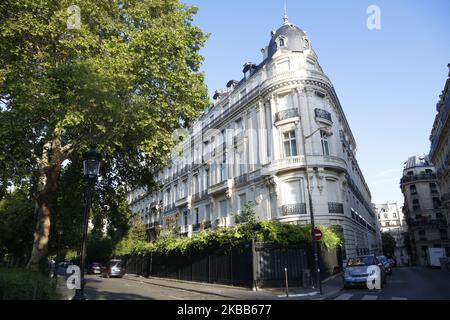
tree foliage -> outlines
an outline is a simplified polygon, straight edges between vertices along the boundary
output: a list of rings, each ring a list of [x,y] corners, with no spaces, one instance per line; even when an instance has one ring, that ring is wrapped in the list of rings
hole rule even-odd
[[[186,253],[195,251],[210,250],[218,247],[227,249],[239,246],[246,242],[250,241],[254,238],[258,241],[282,245],[306,245],[311,243],[311,225],[292,225],[283,223],[276,221],[262,221],[239,224],[233,227],[214,229],[207,229],[194,234],[192,237],[180,237],[171,232],[167,233],[154,242],[144,244],[138,241],[127,241],[127,246],[121,246],[116,252],[117,255],[133,254],[138,253],[155,252],[163,254],[178,253]],[[340,236],[330,227],[319,226],[323,233],[323,244],[326,249],[332,250],[343,244]]]
[[[29,249],[33,241],[32,234],[35,224],[35,203],[24,190],[19,189],[11,193],[8,193],[4,199],[0,200],[0,261],[6,254],[9,259],[13,259],[16,265],[23,266],[24,263],[29,256]]]
[[[382,240],[382,247],[384,255],[385,255],[388,257],[395,257],[395,252],[396,242],[394,238],[391,234],[386,232],[382,232],[381,236]]]
[[[3,0],[0,4],[0,155],[0,194],[4,193],[8,185],[28,185],[34,192],[38,209],[32,256],[28,267],[36,269],[38,262],[47,252],[51,221],[60,197],[69,196],[59,194],[61,176],[67,173],[65,167],[79,168],[79,160],[92,143],[105,155],[101,167],[102,187],[120,191],[126,185],[153,187],[153,174],[166,163],[168,154],[173,146],[172,133],[178,127],[187,125],[209,104],[203,75],[199,70],[202,60],[199,51],[206,40],[205,34],[191,23],[197,8],[184,5],[177,0],[123,0],[117,1],[73,0]],[[66,10],[72,5],[79,6],[81,23],[79,28],[68,27],[68,21],[73,18],[73,12]]]

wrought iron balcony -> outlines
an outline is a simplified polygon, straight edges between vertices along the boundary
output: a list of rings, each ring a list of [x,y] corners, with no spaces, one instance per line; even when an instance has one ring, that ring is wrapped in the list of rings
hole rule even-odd
[[[192,200],[195,202],[200,200],[201,198],[201,194],[202,193],[198,192],[196,193],[192,196]]]
[[[281,212],[283,216],[293,215],[306,214],[306,203],[295,203],[297,204],[293,204],[285,205],[281,206]]]
[[[248,174],[244,174],[234,178],[234,185],[236,186],[240,186],[246,184],[248,181]]]
[[[435,228],[446,227],[447,225],[447,221],[443,218],[431,219],[423,218],[422,218],[414,220],[410,219],[408,221],[408,226],[413,228],[418,227]]]
[[[299,113],[297,108],[293,108],[291,109],[283,110],[275,114],[275,122],[281,121],[287,119],[297,117],[299,116]]]
[[[435,173],[421,173],[416,175],[404,176],[402,177],[400,183],[404,183],[416,181],[421,180],[436,180],[437,178]]]
[[[344,213],[343,204],[341,203],[332,202],[328,202],[328,209],[329,213],[337,213],[342,214]]]
[[[315,113],[315,117],[318,118],[326,120],[329,122],[332,122],[331,113],[325,110],[317,108],[314,109]]]

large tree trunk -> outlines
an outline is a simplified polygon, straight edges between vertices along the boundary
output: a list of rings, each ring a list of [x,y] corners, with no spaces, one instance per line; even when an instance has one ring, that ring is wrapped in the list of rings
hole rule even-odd
[[[47,254],[50,229],[50,221],[52,210],[51,206],[56,195],[61,167],[61,164],[55,164],[50,166],[46,173],[46,180],[44,188],[39,194],[37,198],[38,210],[38,215],[37,222],[34,234],[34,241],[31,256],[26,268],[37,271],[39,270],[40,262]]]

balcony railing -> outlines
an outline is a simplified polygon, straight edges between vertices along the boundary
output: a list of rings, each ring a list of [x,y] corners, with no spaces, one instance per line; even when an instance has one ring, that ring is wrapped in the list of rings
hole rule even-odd
[[[313,111],[315,111],[315,116],[316,118],[320,118],[326,120],[330,122],[332,122],[331,113],[327,111],[322,109],[317,108]]]
[[[436,180],[436,178],[437,178],[435,173],[422,173],[418,174],[409,176],[403,176],[401,179],[400,183],[404,183],[421,180]]]
[[[234,185],[236,186],[240,186],[246,184],[248,181],[248,174],[244,174],[234,178]]]
[[[332,202],[328,202],[328,209],[329,213],[336,213],[343,214],[344,212],[343,205],[342,203]]]
[[[306,203],[298,203],[294,204],[290,204],[281,206],[281,212],[283,216],[293,215],[306,214]]]
[[[408,226],[411,227],[446,227],[447,223],[445,219],[441,218],[436,219],[432,219],[420,218],[422,219],[413,220],[409,220],[408,222]]]
[[[299,116],[299,113],[297,108],[293,108],[291,109],[283,110],[275,114],[275,122],[281,121],[287,119],[297,117]]]

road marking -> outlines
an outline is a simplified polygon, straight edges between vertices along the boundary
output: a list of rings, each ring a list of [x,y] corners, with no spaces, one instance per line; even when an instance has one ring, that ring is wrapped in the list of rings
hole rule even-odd
[[[392,297],[392,300],[408,300],[408,298],[402,297]]]
[[[333,300],[346,300],[351,299],[349,298],[353,296],[353,294],[342,294],[340,295]]]
[[[319,294],[319,292],[317,291],[314,292],[301,294],[289,294],[289,297],[296,297],[313,296]],[[282,297],[286,297],[286,294],[282,295],[278,295],[277,297],[284,298]]]
[[[375,295],[364,295],[362,298],[362,300],[377,300],[378,297]]]

